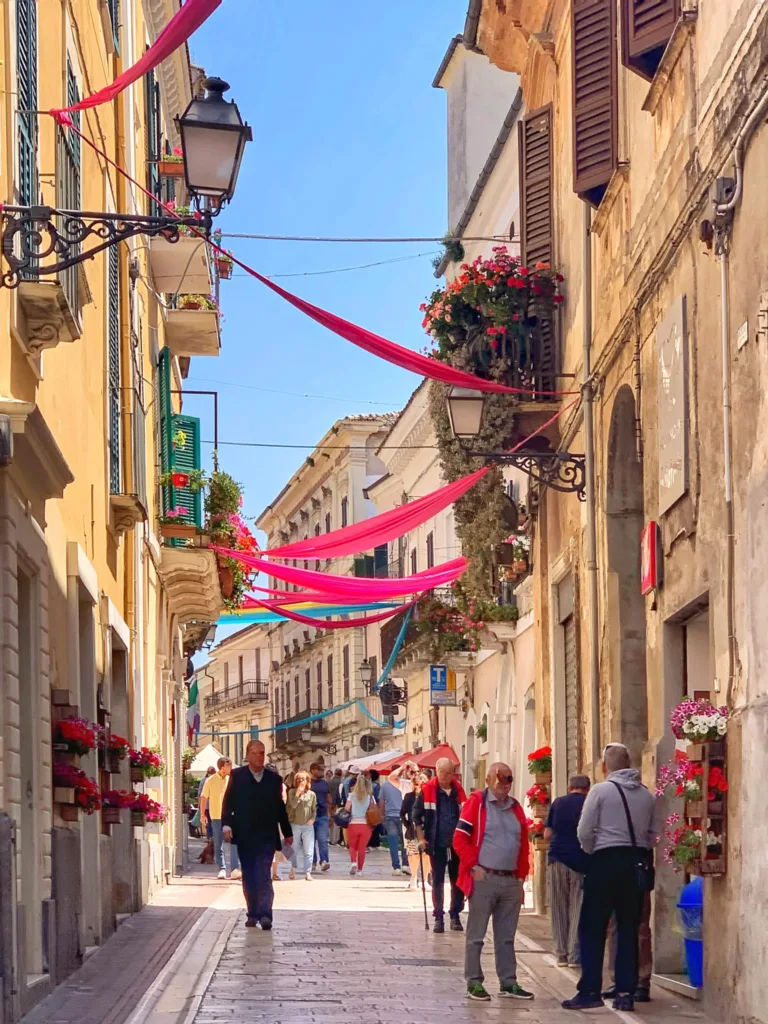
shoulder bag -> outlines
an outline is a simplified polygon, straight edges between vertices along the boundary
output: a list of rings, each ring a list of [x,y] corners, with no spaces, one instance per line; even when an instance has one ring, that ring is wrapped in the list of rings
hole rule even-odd
[[[653,891],[655,884],[655,872],[652,862],[652,854],[649,850],[639,847],[637,843],[632,820],[627,800],[622,788],[616,781],[610,780],[616,786],[624,806],[632,847],[635,854],[633,865],[637,885],[639,890],[644,893]]]
[[[366,824],[372,828],[375,828],[382,823],[383,817],[379,808],[373,797],[371,797],[371,801],[366,811]]]

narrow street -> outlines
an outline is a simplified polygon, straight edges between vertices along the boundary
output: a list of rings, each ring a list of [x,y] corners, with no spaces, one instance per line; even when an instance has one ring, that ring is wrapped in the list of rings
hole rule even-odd
[[[221,1024],[232,1022],[283,1024],[390,1024],[393,1020],[424,1024],[464,1024],[476,1021],[522,1021],[526,1024],[558,1024],[584,1015],[561,1010],[560,1001],[573,994],[576,972],[555,966],[546,921],[527,910],[522,919],[517,944],[520,983],[536,994],[533,1002],[493,1000],[490,1004],[472,1003],[465,998],[463,979],[464,935],[448,932],[441,936],[425,931],[421,894],[407,891],[407,881],[392,877],[387,851],[371,850],[362,879],[348,877],[345,851],[334,850],[332,871],[308,881],[276,882],[275,927],[271,933],[245,929],[240,884],[216,879],[213,867],[199,867],[169,885],[150,906],[125,922],[105,945],[90,956],[83,966],[23,1020],[23,1024]],[[658,1024],[686,1021],[714,1024],[693,1003],[655,988],[653,1001],[630,1015],[607,1008],[589,1013],[600,1020],[644,1020]],[[491,941],[483,952],[488,991],[496,992]]]

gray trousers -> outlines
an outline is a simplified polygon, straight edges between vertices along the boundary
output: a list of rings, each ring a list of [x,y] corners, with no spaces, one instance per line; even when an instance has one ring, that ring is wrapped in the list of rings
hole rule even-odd
[[[475,881],[472,895],[469,901],[469,913],[466,928],[465,967],[465,979],[468,985],[481,984],[484,979],[481,963],[481,955],[489,920],[493,919],[493,934],[496,972],[501,986],[511,986],[517,982],[517,965],[514,947],[515,936],[523,900],[523,882],[515,877],[488,875],[481,881]]]
[[[556,954],[560,958],[567,958],[569,964],[581,964],[578,935],[579,919],[582,904],[584,875],[559,862],[550,862],[547,866],[547,877],[553,936]]]

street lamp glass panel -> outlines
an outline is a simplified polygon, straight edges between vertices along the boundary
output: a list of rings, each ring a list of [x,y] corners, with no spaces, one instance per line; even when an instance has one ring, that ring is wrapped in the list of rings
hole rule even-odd
[[[368,659],[364,659],[361,663],[359,667],[360,676],[363,683],[366,685],[371,684],[373,669]]]
[[[483,392],[473,389],[453,386],[450,390],[447,397],[447,407],[451,430],[454,437],[459,438],[474,438],[478,436],[481,430],[485,398]]]
[[[224,100],[223,94],[230,87],[220,79],[208,78],[204,84],[209,93],[202,99],[194,99],[176,122],[181,138],[184,157],[185,176],[188,189],[193,195],[211,198],[220,204],[231,199],[234,193],[245,144],[253,139],[250,127],[242,122],[236,103]]]
[[[301,733],[301,737],[303,742],[309,742],[311,738],[311,728],[302,728]]]

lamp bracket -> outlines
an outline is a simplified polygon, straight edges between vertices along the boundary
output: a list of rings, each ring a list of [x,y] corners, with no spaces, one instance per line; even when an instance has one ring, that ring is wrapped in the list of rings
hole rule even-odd
[[[576,493],[581,501],[585,501],[586,493],[585,456],[561,451],[541,453],[522,450],[514,453],[466,451],[468,455],[483,459],[489,464],[512,466],[523,471],[537,483],[563,493]]]
[[[211,212],[206,210],[197,217],[146,216],[128,214],[64,210],[42,205],[26,207],[3,205],[1,217],[2,231],[2,259],[5,265],[0,267],[0,287],[17,288],[23,278],[38,278],[58,274],[67,268],[93,258],[106,249],[136,235],[151,237],[162,235],[172,244],[179,240],[181,226],[192,227],[208,239],[211,229]],[[82,247],[90,237],[95,243],[86,249]]]

